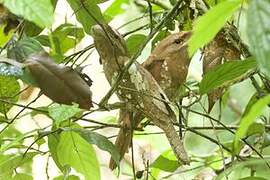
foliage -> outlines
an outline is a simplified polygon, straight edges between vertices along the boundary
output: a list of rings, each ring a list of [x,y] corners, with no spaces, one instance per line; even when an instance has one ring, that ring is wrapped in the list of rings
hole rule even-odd
[[[268,157],[270,153],[270,126],[269,122],[270,86],[270,11],[270,0],[205,0],[198,2],[186,0],[181,1],[175,0],[62,0],[0,0],[0,175],[0,179],[36,179],[34,171],[45,172],[42,176],[57,180],[62,179],[100,179],[119,178],[141,176],[145,179],[203,179],[209,177],[213,179],[270,179],[270,161]],[[189,56],[192,57],[187,81],[181,89],[182,104],[175,111],[182,121],[181,129],[184,143],[191,160],[190,165],[183,165],[178,162],[163,134],[146,119],[139,126],[131,127],[136,129],[131,144],[132,160],[121,161],[119,151],[110,138],[123,125],[117,123],[118,116],[109,114],[108,111],[123,107],[123,103],[108,104],[97,104],[101,99],[109,96],[103,91],[107,82],[99,78],[100,66],[93,50],[91,29],[94,25],[108,23],[124,35],[130,57],[140,55],[139,60],[145,60],[160,41],[169,35],[180,30],[193,31],[188,43]],[[225,57],[219,62],[210,62],[211,69],[201,77],[201,64],[199,60],[209,55],[204,51],[204,47],[211,43],[219,32],[223,32],[226,43],[217,40],[215,46],[224,47],[221,52],[215,52]],[[221,89],[220,107],[216,104],[211,112],[206,112],[208,95]],[[116,174],[104,174],[110,155],[119,167]],[[227,61],[226,57],[230,56],[236,51],[242,56],[234,61]],[[44,169],[34,167],[39,158],[45,164]],[[50,167],[58,169],[58,175],[53,177]],[[72,103],[60,104],[70,100],[66,97],[72,97]],[[167,17],[173,8],[178,10]],[[90,93],[93,78],[94,92]],[[38,87],[42,90],[38,94],[34,87]],[[148,149],[138,141],[150,145]],[[42,59],[41,51],[47,53]],[[53,100],[48,102],[44,95]],[[65,13],[64,6],[69,10]],[[179,122],[174,122],[177,128]],[[60,19],[57,14],[63,15]],[[98,91],[96,87],[101,87]]]

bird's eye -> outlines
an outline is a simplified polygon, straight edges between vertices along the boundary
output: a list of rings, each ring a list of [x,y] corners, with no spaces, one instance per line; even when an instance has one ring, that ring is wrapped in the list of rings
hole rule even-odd
[[[176,39],[174,42],[174,43],[179,44],[183,43],[182,42],[182,40],[180,39]]]

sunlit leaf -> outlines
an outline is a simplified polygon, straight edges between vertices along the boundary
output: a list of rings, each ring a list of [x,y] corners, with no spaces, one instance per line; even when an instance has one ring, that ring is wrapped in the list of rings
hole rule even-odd
[[[250,49],[255,56],[259,66],[260,70],[264,73],[270,78],[270,63],[269,59],[270,55],[270,30],[269,32],[270,23],[269,18],[270,20],[270,11],[269,13],[270,5],[270,1],[268,0],[251,0],[249,6],[247,13],[247,32],[250,45]]]
[[[33,177],[30,175],[23,173],[18,173],[11,179],[16,180],[33,180]]]
[[[34,156],[35,156],[39,153],[30,152],[32,153],[28,153],[23,156],[23,154],[19,154],[3,155],[1,153],[0,158],[0,179],[5,179],[4,177],[14,170],[14,169],[19,167],[23,165],[23,164],[28,162],[32,160]]]
[[[135,53],[136,53],[137,50],[144,41],[146,37],[145,35],[141,34],[136,34],[132,35],[129,37],[128,38],[126,41],[129,53],[132,55]]]
[[[59,159],[57,153],[57,148],[59,143],[60,137],[61,136],[57,133],[52,133],[54,134],[50,134],[48,137],[48,145],[50,153],[50,154],[58,168],[62,171],[64,171],[64,165],[63,167],[59,161]]]
[[[95,151],[92,146],[79,135],[77,133],[68,131],[70,132],[62,132],[60,136],[60,140],[57,149],[57,153],[59,161],[63,166],[65,165],[69,165],[73,168],[78,172],[84,175],[85,179],[98,180],[100,179],[100,170],[98,161],[96,155]]]
[[[214,89],[220,87],[227,86],[236,82],[240,80],[246,75],[252,72],[256,66],[256,61],[253,59],[246,59],[248,60],[238,61],[230,61],[218,66],[217,66],[205,74],[200,84],[200,93],[203,94],[209,92]]]
[[[105,21],[99,8],[96,4],[96,2],[91,0],[91,1],[72,0],[67,0],[74,12],[78,21],[81,23],[86,33],[91,34],[91,27],[99,22],[100,23],[105,22]]]
[[[84,33],[83,28],[75,27],[77,26],[67,23],[66,24],[62,24],[56,28],[53,32],[48,35],[41,35],[35,38],[44,46],[46,46],[52,48],[51,51],[54,56],[56,54],[62,57],[64,57],[64,53],[66,53],[69,49],[73,48],[81,41],[84,36]],[[63,62],[64,58],[59,58],[57,62],[58,63],[59,63]],[[50,41],[49,36],[51,36],[53,42]]]
[[[193,30],[193,34],[190,39],[189,42],[189,54],[191,55],[195,53],[198,48],[202,47],[215,37],[215,36],[224,25],[226,22],[240,6],[242,1],[243,0],[227,0],[215,6],[202,16],[198,18],[196,22]]]
[[[120,155],[118,151],[112,142],[108,140],[108,138],[102,135],[95,132],[90,131],[81,129],[73,129],[73,131],[75,131],[79,133],[88,143],[98,145],[96,146],[102,150],[109,152],[115,162],[119,165]]]
[[[72,105],[72,106],[61,104],[56,104],[56,103],[48,107],[48,112],[50,117],[52,117],[55,121],[56,126],[59,126],[60,123],[71,118],[72,117],[83,111],[79,108],[78,109],[78,105]]]
[[[8,31],[10,32],[6,35],[4,32],[4,30],[5,26],[1,25],[3,26],[0,26],[0,47],[2,47],[9,41],[13,34],[13,31]]]
[[[259,177],[249,176],[251,177],[247,177],[239,179],[237,180],[268,180],[265,178]]]
[[[53,21],[53,7],[50,0],[4,0],[4,4],[11,12],[28,20],[35,23],[36,24],[41,27],[49,27],[52,25]]]
[[[0,99],[8,102],[15,103],[18,101],[18,94],[20,90],[20,86],[18,82],[15,77],[10,76],[6,76],[0,75]],[[2,102],[0,100],[0,113],[6,113],[10,110],[13,105],[8,103]]]
[[[238,129],[236,132],[234,142],[234,148],[235,152],[238,152],[239,148],[239,144],[240,140],[241,139],[245,137],[247,132],[249,128],[254,122],[254,121],[257,117],[261,115],[266,106],[270,103],[270,95],[267,96],[259,100],[253,105],[248,113],[241,119],[239,128]]]
[[[107,22],[110,22],[115,16],[120,14],[126,11],[121,7],[125,4],[129,3],[129,0],[114,0],[114,2],[105,10],[103,14]]]
[[[151,167],[157,168],[164,171],[170,172],[174,172],[180,165],[175,156],[172,150],[168,150],[164,152],[151,164]]]
[[[79,177],[74,175],[69,175],[71,176],[65,177],[66,179],[64,180],[80,180],[80,178]],[[57,177],[56,177],[52,180],[63,180],[64,178],[64,176],[62,175]]]

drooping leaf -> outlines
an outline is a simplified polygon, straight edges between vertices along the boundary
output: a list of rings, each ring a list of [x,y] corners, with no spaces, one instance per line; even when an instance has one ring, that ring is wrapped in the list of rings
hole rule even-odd
[[[0,75],[0,98],[1,100],[5,100],[12,103],[16,103],[18,100],[18,94],[20,90],[20,86],[18,82],[15,77],[10,76],[6,76]],[[11,104],[0,101],[0,113],[6,113],[10,110],[13,105]]]
[[[234,140],[234,148],[235,152],[238,152],[239,148],[239,143],[241,138],[245,137],[247,132],[249,128],[253,123],[256,118],[260,115],[261,115],[264,109],[270,102],[270,95],[267,96],[259,100],[253,105],[248,113],[241,119],[239,128],[238,129],[236,132]]]
[[[34,38],[25,37],[17,42],[15,46],[8,50],[8,58],[14,59],[20,62],[24,62],[30,55],[43,51],[42,45]]]
[[[85,179],[98,180],[100,179],[100,173],[99,164],[97,159],[96,154],[91,144],[90,144],[84,140],[81,136],[74,132],[65,132],[65,131],[61,133],[59,143],[57,147],[57,153],[59,161],[63,167],[65,165],[69,165],[73,168],[80,173],[84,175]]]
[[[270,14],[269,10],[270,8],[270,1],[268,0],[254,0],[250,2],[249,7],[247,13],[247,32],[250,45],[250,49],[255,56],[258,63],[258,65],[261,71],[270,78],[270,63],[269,59],[270,55],[270,33],[269,29],[270,25],[270,20],[269,22]]]
[[[53,7],[50,0],[4,0],[4,4],[11,12],[28,20],[35,23],[36,24],[41,28],[45,27],[49,27],[52,25],[53,21]]]
[[[174,172],[180,165],[172,151],[173,150],[168,150],[164,152],[151,164],[151,167],[157,168],[164,171],[170,172]]]
[[[135,53],[136,53],[137,50],[144,41],[146,37],[145,35],[141,34],[134,34],[136,35],[131,35],[126,41],[129,53],[132,55]]]
[[[119,165],[120,155],[118,151],[112,142],[110,141],[104,136],[95,132],[90,131],[81,129],[73,129],[73,131],[75,131],[79,133],[88,143],[93,144],[94,144],[102,150],[109,152],[115,162]]]
[[[63,105],[58,104],[54,104],[50,106],[49,105],[48,110],[49,116],[53,118],[55,121],[56,127],[58,127],[61,122],[67,120],[72,117],[83,111],[79,108],[78,109],[78,105],[72,105],[72,106],[61,104]]]
[[[189,41],[189,54],[191,55],[195,53],[198,48],[202,47],[215,37],[215,36],[220,30],[224,25],[228,19],[232,16],[235,11],[240,7],[242,0],[229,0],[218,4],[211,9],[201,17],[198,18],[195,25],[193,30],[193,34],[191,37]]]
[[[41,54],[37,54],[30,57],[26,62],[27,67],[30,71],[37,83],[39,88],[41,89],[43,93],[57,103],[71,105],[75,103],[79,104],[79,107],[88,110],[93,105],[91,100],[92,94],[88,85],[80,76],[76,71],[69,67],[56,64],[47,54],[43,53]]]
[[[124,12],[125,12],[123,8],[122,9],[123,4],[125,4],[129,3],[129,0],[115,0],[104,12],[103,14],[107,22],[110,22],[115,16],[120,14]]]
[[[96,21],[101,22],[99,23],[105,22],[99,7],[97,6],[96,1],[92,0],[91,1],[73,0],[67,0],[67,1],[73,10],[75,14],[77,19],[82,25],[84,29],[87,34],[91,34],[91,27],[97,23]]]
[[[254,59],[250,58],[242,61],[233,61],[227,62],[214,68],[204,75],[204,76],[200,84],[200,93],[203,94],[207,93],[216,88],[221,87],[227,86],[240,80],[245,76],[250,73],[253,72],[256,67],[256,62]]]

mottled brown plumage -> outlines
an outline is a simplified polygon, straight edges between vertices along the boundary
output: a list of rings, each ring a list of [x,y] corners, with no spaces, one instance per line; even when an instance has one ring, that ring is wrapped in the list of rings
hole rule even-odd
[[[158,99],[168,100],[165,94],[151,74],[146,69],[136,62],[134,62],[122,79],[116,92],[121,101],[127,102],[127,106],[132,107],[132,112],[141,113],[149,119],[156,125],[163,130],[179,162],[185,164],[189,164],[189,159],[182,143],[172,123],[176,121],[176,117],[171,109],[168,109],[167,104]],[[116,76],[120,73],[122,69],[129,60],[130,59],[126,50],[126,45],[121,36],[107,25],[103,25],[103,27],[97,25],[92,28],[92,32],[96,48],[100,55],[102,61],[104,72],[110,84],[113,84]]]
[[[187,45],[186,43],[192,32],[184,32],[175,33],[170,35],[164,39],[158,44],[149,57],[142,65],[146,69],[150,72],[165,93],[168,98],[172,101],[177,101],[180,93],[180,88],[183,84],[185,82],[188,71],[188,68],[190,61],[187,50]],[[144,117],[142,114],[135,113],[134,117],[131,115],[133,114],[126,110],[121,110],[120,113],[119,120],[122,124],[124,128],[121,128],[115,142],[116,147],[119,149],[121,159],[127,151],[129,147],[133,132],[131,128],[136,128]],[[117,166],[111,158],[110,164],[110,168],[113,169]]]
[[[241,53],[238,49],[234,47],[232,43],[230,43],[224,30],[221,30],[215,37],[205,48],[203,54],[204,52],[203,65],[203,74],[205,74],[217,66],[227,61],[238,60],[240,59]],[[210,113],[216,101],[223,95],[224,89],[225,88],[218,88],[208,93],[208,112]]]

